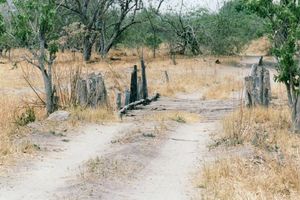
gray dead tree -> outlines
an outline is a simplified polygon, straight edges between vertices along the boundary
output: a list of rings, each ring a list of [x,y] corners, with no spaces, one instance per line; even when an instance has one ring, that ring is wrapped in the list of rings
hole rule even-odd
[[[270,75],[269,70],[267,70],[263,64],[263,57],[261,57],[258,64],[256,64],[252,65],[251,73],[250,76],[246,76],[245,79],[245,102],[248,107],[251,107],[257,105],[268,106],[271,100],[271,94]]]

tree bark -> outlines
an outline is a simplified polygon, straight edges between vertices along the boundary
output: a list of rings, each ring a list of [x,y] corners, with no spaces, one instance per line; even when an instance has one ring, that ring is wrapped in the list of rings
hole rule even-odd
[[[293,131],[296,133],[300,133],[300,95],[297,95],[295,100],[293,104],[292,111],[292,117]]]
[[[84,37],[83,44],[83,51],[84,61],[90,61],[92,53],[93,46],[95,41],[96,36],[95,34],[87,33],[86,34]]]
[[[52,80],[52,67],[49,63],[48,70],[46,70],[45,65],[46,54],[45,43],[46,45],[45,34],[42,32],[40,32],[39,35],[39,41],[40,45],[39,59],[38,58],[39,64],[39,68],[42,74],[45,89],[46,99],[46,108],[47,114],[50,114],[54,112],[55,111],[54,98]]]

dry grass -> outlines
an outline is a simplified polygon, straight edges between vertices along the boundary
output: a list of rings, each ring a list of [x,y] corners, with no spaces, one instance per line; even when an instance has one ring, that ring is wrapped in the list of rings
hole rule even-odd
[[[171,121],[175,121],[179,123],[190,123],[197,122],[201,119],[198,114],[182,111],[166,111],[158,113],[147,115],[145,118],[146,121],[155,121],[160,122]]]
[[[0,105],[1,103],[0,112],[0,163],[4,162],[10,155],[26,151],[28,153],[26,150],[29,146],[29,142],[24,143],[16,141],[27,133],[26,127],[21,127],[17,124],[16,120],[17,120],[16,116],[20,115],[20,113],[23,113],[25,109],[19,106],[22,105],[19,100],[14,96],[10,96],[4,95],[0,97]],[[40,111],[39,112],[37,108],[36,116],[40,119],[41,118]]]
[[[287,139],[282,137],[291,137],[291,135],[288,131],[290,127],[290,112],[288,107],[272,108],[268,108],[260,107],[251,109],[247,109],[242,107],[235,112],[226,117],[223,122],[224,134],[221,139],[228,144],[233,145],[248,143],[251,143],[256,146],[272,148],[267,146],[274,145],[281,142],[282,139]]]
[[[80,53],[73,54],[72,52],[59,53],[55,62],[53,76],[61,102],[62,107],[70,110],[72,114],[72,123],[75,124],[79,121],[100,123],[104,122],[117,121],[118,119],[114,112],[115,93],[120,92],[124,93],[125,89],[129,87],[130,73],[134,64],[140,65],[139,54],[137,50],[130,50],[126,49],[126,54],[119,50],[113,50],[106,60],[101,60],[98,55],[93,54],[91,62],[87,63],[84,62]],[[200,91],[205,92],[210,87],[213,92],[205,98],[227,98],[226,95],[230,95],[232,88],[228,89],[228,94],[219,92],[228,86],[225,85],[233,85],[236,80],[231,80],[227,83],[226,76],[230,75],[237,68],[224,67],[238,62],[238,58],[225,57],[219,58],[224,65],[215,65],[216,57],[194,58],[177,57],[177,65],[174,66],[163,48],[157,59],[152,59],[150,51],[144,50],[147,69],[147,75],[150,95],[156,91],[160,93],[164,96],[176,96],[177,93],[191,93]],[[42,98],[44,97],[43,90],[43,82],[39,70],[24,61],[20,61],[23,55],[29,53],[22,49],[16,49],[12,51],[12,61],[1,58],[0,71],[0,92],[8,97],[1,97],[0,101],[2,105],[0,112],[1,121],[0,124],[1,131],[0,136],[0,152],[1,158],[4,156],[20,150],[14,146],[13,141],[14,137],[18,131],[13,123],[15,113],[15,109],[21,106],[21,101],[24,97],[32,99],[33,104],[36,99],[35,95],[24,79],[24,76],[28,78]],[[92,72],[101,72],[104,76],[106,87],[107,87],[109,102],[113,102],[109,108],[100,108],[95,110],[78,108],[70,108],[69,98],[70,94],[69,88],[72,75],[78,69],[84,74]],[[199,118],[189,113],[170,113],[165,116],[160,116],[161,120],[168,120],[180,122],[193,122]],[[164,71],[168,71],[170,80],[169,84],[165,82]],[[44,110],[38,109],[38,118],[42,120]],[[122,61],[113,61],[108,59],[113,56],[120,57]],[[14,62],[18,62],[17,68],[13,69]],[[216,97],[213,93],[221,95]]]
[[[168,64],[166,61],[162,62],[159,64],[153,63],[149,63],[148,72],[148,76],[150,81],[149,86],[149,90],[152,92],[157,91],[163,96],[175,96],[179,93],[192,93],[201,91],[203,94],[203,96],[209,99],[215,98],[220,99],[224,99],[229,98],[232,92],[239,90],[241,87],[241,83],[237,80],[239,80],[243,70],[241,69],[223,65],[216,65],[214,62],[214,58],[209,58],[205,59],[182,59],[178,60],[178,64],[176,66]],[[169,82],[166,81],[165,75],[165,71],[167,71],[169,76]],[[236,77],[232,77],[232,72],[236,73]],[[237,61],[237,58],[233,59],[233,60]]]
[[[94,109],[92,108],[86,108],[78,107],[74,108],[74,107],[69,109],[71,113],[71,121],[74,123],[79,121],[96,123],[109,122],[113,122],[118,121],[118,117],[116,113],[114,113],[112,109],[109,107],[99,107]]]
[[[235,92],[240,92],[242,89],[243,85],[242,81],[237,80],[233,77],[225,76],[222,80],[214,82],[210,87],[209,85],[207,90],[203,95],[205,99],[229,99],[231,94],[232,95]]]
[[[226,159],[214,162],[212,165],[204,167],[200,181],[198,182],[198,186],[204,190],[202,194],[201,199],[253,199],[298,199],[300,192],[300,175],[299,166],[297,166],[293,160],[286,160],[285,164],[279,164],[277,160],[264,156],[257,156],[251,159],[239,158]]]
[[[12,99],[7,97],[1,96],[0,99],[1,106],[0,109],[0,136],[0,163],[2,159],[3,158],[13,152],[15,148],[12,143],[11,141],[11,137],[14,133],[15,128],[13,123],[14,115],[12,111],[16,109],[16,105],[14,101],[12,101]]]
[[[271,47],[271,43],[269,39],[266,37],[262,37],[256,40],[251,41],[251,42],[248,47],[244,49],[244,54],[247,55],[268,55],[270,52]]]
[[[114,155],[110,155],[110,157],[97,157],[93,159],[88,160],[81,168],[80,178],[87,182],[91,182],[95,181],[99,184],[99,180],[104,182],[105,180],[114,181],[121,181],[125,179],[126,178],[131,177],[135,175],[137,171],[139,171],[144,168],[142,162],[140,162],[129,156],[123,157],[124,156]]]
[[[200,196],[204,199],[298,199],[300,192],[300,156],[299,152],[300,144],[300,136],[289,132],[290,126],[290,112],[288,107],[276,107],[270,108],[259,108],[249,109],[241,108],[224,119],[223,123],[224,133],[221,138],[217,140],[217,145],[225,144],[228,145],[244,145],[242,144],[252,145],[256,150],[254,155],[242,156],[234,156],[229,159],[220,159],[210,165],[205,166],[202,171],[201,178],[197,179],[197,185],[203,189]]]

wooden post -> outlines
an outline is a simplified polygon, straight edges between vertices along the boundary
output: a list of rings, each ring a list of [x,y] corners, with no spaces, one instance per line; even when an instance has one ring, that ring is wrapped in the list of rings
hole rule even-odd
[[[143,99],[147,99],[148,97],[148,91],[147,84],[146,71],[146,67],[143,59],[141,60],[142,76],[142,82],[143,96],[142,95]]]
[[[138,77],[138,92],[137,99],[139,100],[143,98],[143,93],[142,90],[143,92],[142,78],[140,77]]]
[[[130,92],[130,100],[129,104],[130,103],[137,101],[138,97],[137,99],[138,93],[138,87],[137,72],[137,67],[138,66],[134,65],[134,69],[131,75],[131,79]]]
[[[120,110],[122,106],[122,99],[121,98],[122,96],[120,92],[117,93],[116,102],[117,106],[117,110]]]
[[[124,100],[125,104],[124,103],[125,106],[129,104],[130,100],[130,92],[127,88],[125,91],[125,96],[124,94],[125,98],[125,102]]]

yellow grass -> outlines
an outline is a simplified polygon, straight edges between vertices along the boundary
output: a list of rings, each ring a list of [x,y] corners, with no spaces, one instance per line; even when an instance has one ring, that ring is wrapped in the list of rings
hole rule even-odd
[[[264,156],[257,158],[250,159],[240,158],[235,158],[220,160],[215,162],[209,166],[204,166],[201,178],[197,181],[197,186],[203,189],[202,196],[199,196],[199,199],[245,199],[297,199],[300,194],[300,175],[299,166],[297,166],[293,160],[289,159],[286,160],[285,164],[281,164],[275,159]]]
[[[2,159],[3,158],[8,155],[14,151],[14,147],[11,141],[11,136],[14,132],[14,127],[13,120],[14,118],[12,110],[16,109],[15,101],[7,97],[1,96],[0,99],[1,106],[0,107],[0,134],[0,164]]]
[[[160,122],[171,121],[175,121],[179,123],[189,123],[198,122],[200,119],[199,115],[196,115],[198,114],[182,111],[166,111],[158,113],[145,116],[145,120],[157,121]]]
[[[222,144],[233,145],[240,145],[244,144],[251,145],[256,150],[254,154],[243,156],[234,156],[218,160],[211,164],[207,164],[203,169],[201,175],[197,180],[197,186],[203,189],[199,194],[199,198],[208,199],[297,199],[300,194],[300,156],[299,151],[300,145],[300,137],[290,132],[290,108],[277,106],[266,109],[261,107],[250,109],[241,108],[236,111],[225,118],[223,122],[224,132],[220,139],[217,140],[218,145]]]
[[[113,112],[111,108],[107,107],[90,108],[86,108],[78,107],[76,108],[71,108],[69,109],[71,113],[71,121],[75,122],[77,121],[92,122],[96,123],[109,122],[114,122],[118,120],[118,118],[117,114]]]
[[[228,99],[233,92],[240,92],[242,89],[243,85],[242,81],[238,80],[231,76],[226,76],[220,80],[215,82],[210,86],[208,86],[208,88],[206,92],[204,94],[204,98],[207,99]]]

